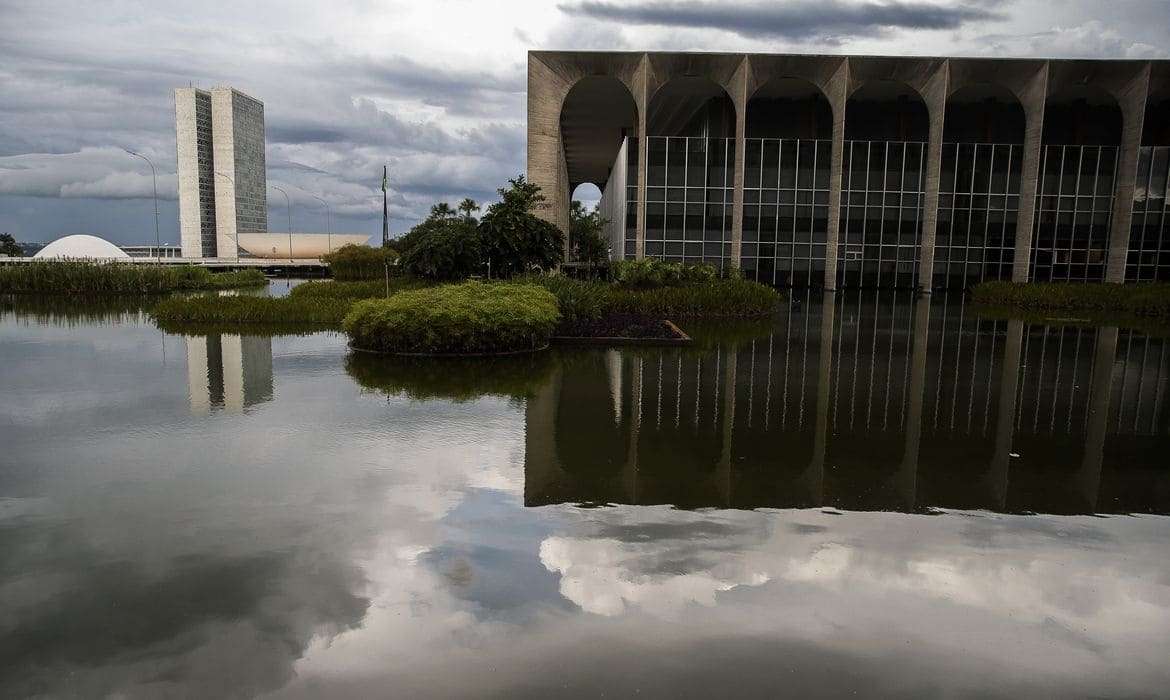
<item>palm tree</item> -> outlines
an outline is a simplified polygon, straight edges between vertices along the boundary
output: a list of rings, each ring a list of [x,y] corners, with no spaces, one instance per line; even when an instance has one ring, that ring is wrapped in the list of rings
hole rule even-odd
[[[477,212],[481,209],[477,202],[470,198],[464,198],[459,204],[457,208],[463,215],[464,220],[469,223],[474,223],[475,219],[472,212]]]
[[[455,209],[454,211],[447,202],[440,202],[432,205],[430,212],[430,218],[435,219],[445,219],[454,218],[456,215]]]

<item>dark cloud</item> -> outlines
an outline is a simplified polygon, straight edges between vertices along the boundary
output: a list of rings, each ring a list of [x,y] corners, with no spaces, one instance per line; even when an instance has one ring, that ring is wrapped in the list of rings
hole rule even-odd
[[[998,2],[969,3],[945,5],[913,0],[847,2],[843,0],[800,0],[793,2],[716,3],[699,0],[666,0],[658,2],[618,3],[602,0],[585,0],[581,2],[560,4],[559,8],[568,14],[622,23],[703,29],[720,29],[751,38],[779,37],[794,40],[823,39],[833,37],[875,37],[891,29],[915,29],[938,30],[956,29],[967,23],[1003,19],[1004,15],[997,10]]]

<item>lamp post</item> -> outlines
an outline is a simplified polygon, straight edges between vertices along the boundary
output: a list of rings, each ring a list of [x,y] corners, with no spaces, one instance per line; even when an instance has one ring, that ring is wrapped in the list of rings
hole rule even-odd
[[[289,249],[290,261],[291,263],[293,259],[293,245],[291,221],[291,205],[289,196],[285,190],[278,186],[274,185],[269,186],[282,194],[286,200],[286,207],[288,218]]]
[[[327,201],[320,197],[310,194],[310,196],[322,203],[325,206],[327,214],[327,244],[328,252],[331,252],[331,210]]]
[[[122,149],[126,152],[131,155],[145,160],[151,168],[152,172],[153,193],[154,205],[154,222],[156,234],[156,252],[157,260],[161,265],[161,242],[159,230],[159,215],[157,195],[157,176],[155,167],[149,158],[142,154],[126,149]]]
[[[233,178],[221,172],[215,170],[214,174],[224,178],[229,181],[232,185],[233,190],[232,195],[234,201],[235,196],[235,184]],[[239,262],[239,258],[238,229],[234,237],[235,251],[235,258],[237,263]]]

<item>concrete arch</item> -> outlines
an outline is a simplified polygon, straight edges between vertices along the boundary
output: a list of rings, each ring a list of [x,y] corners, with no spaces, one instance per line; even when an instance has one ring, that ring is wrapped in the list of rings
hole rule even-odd
[[[911,85],[895,79],[877,79],[858,85],[850,93],[846,102],[846,140],[928,141],[932,118],[930,107],[920,92]],[[899,109],[890,112],[890,103],[899,104]]]
[[[831,139],[834,119],[833,103],[819,85],[806,79],[793,76],[775,75],[756,87],[749,96],[745,110],[746,138],[786,138]],[[782,127],[777,127],[777,122],[784,122]]]
[[[689,136],[734,137],[736,120],[741,109],[725,86],[707,77],[691,75],[677,75],[661,83],[649,98],[647,112],[647,136]],[[700,130],[695,126],[699,118],[706,122],[706,126]],[[719,133],[712,133],[712,128]]]
[[[948,94],[944,127],[944,142],[1004,143],[1023,144],[1025,136],[1027,123],[1027,113],[1019,97],[1009,88],[1001,84],[992,82],[970,82]]]
[[[1123,133],[1124,111],[1121,105],[1110,91],[1101,86],[1089,84],[1072,84],[1048,93],[1045,104],[1043,143],[1067,145],[1098,145],[1117,146],[1121,144]]]
[[[639,119],[639,109],[629,86],[615,76],[581,76],[574,81],[561,101],[559,113],[560,135],[566,163],[566,173],[570,194],[580,183],[591,182],[604,189],[612,165],[624,138],[636,135]]]

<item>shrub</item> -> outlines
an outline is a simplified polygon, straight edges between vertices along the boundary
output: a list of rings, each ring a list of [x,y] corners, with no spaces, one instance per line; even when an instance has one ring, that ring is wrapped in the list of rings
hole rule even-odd
[[[468,282],[402,292],[388,299],[372,299],[357,302],[344,319],[344,327],[355,347],[382,352],[444,354],[495,353],[536,349],[546,344],[560,317],[555,296],[536,285]]]
[[[617,283],[625,287],[640,289],[648,289],[671,286],[678,286],[712,281],[719,277],[718,270],[712,265],[705,263],[684,264],[680,263],[670,263],[655,259],[646,258],[641,260],[631,260],[617,261],[611,264],[610,269],[611,278]]]
[[[0,267],[0,292],[17,293],[82,294],[153,294],[175,291],[221,289],[266,285],[268,280],[260,270],[252,269],[233,272],[214,273],[203,267],[191,265],[177,265],[173,266],[130,263],[107,263],[72,260],[44,260],[30,263]]]
[[[419,401],[440,399],[458,403],[495,395],[519,401],[531,395],[549,378],[554,362],[549,353],[529,353],[507,356],[430,358],[375,355],[367,353],[350,353],[345,362],[346,372],[365,389],[378,391]]]
[[[479,231],[483,256],[490,262],[492,275],[508,277],[529,272],[536,268],[548,271],[563,261],[565,240],[564,233],[553,224],[537,217],[531,213],[534,207],[545,200],[537,185],[528,182],[522,175],[509,181],[511,187],[498,189],[501,201],[489,207],[479,223]]]
[[[201,295],[170,297],[159,302],[151,311],[152,316],[162,325],[173,327],[183,324],[225,325],[244,324],[305,324],[337,327],[354,301],[346,299],[302,297],[223,296],[202,294]]]
[[[611,283],[573,279],[558,274],[525,278],[531,283],[538,284],[552,292],[557,298],[564,320],[595,319],[611,314],[629,314],[662,318],[695,317],[757,317],[772,314],[781,295],[771,287],[743,279],[718,279],[678,286],[669,286],[647,289],[632,289]]]
[[[290,291],[289,296],[297,298],[327,298],[351,300],[382,297],[386,296],[387,281],[381,279],[365,281],[315,281],[305,282],[294,287]],[[389,278],[389,292],[393,294],[403,290],[416,288],[426,285],[425,281],[413,277],[400,276]]]
[[[973,299],[980,304],[1014,307],[1029,310],[1099,312],[1129,314],[1137,316],[1170,316],[1170,284],[1129,284],[1043,283],[1019,284],[1008,282],[987,282],[978,285],[972,289]]]
[[[321,257],[321,260],[327,264],[334,279],[341,280],[357,280],[380,279],[386,275],[386,265],[394,266],[399,256],[394,249],[381,247],[375,248],[365,245],[347,244]]]
[[[402,258],[401,265],[406,272],[417,277],[438,280],[460,280],[481,272],[482,255],[478,233],[474,227],[459,219],[437,219],[428,224],[425,231]]]

